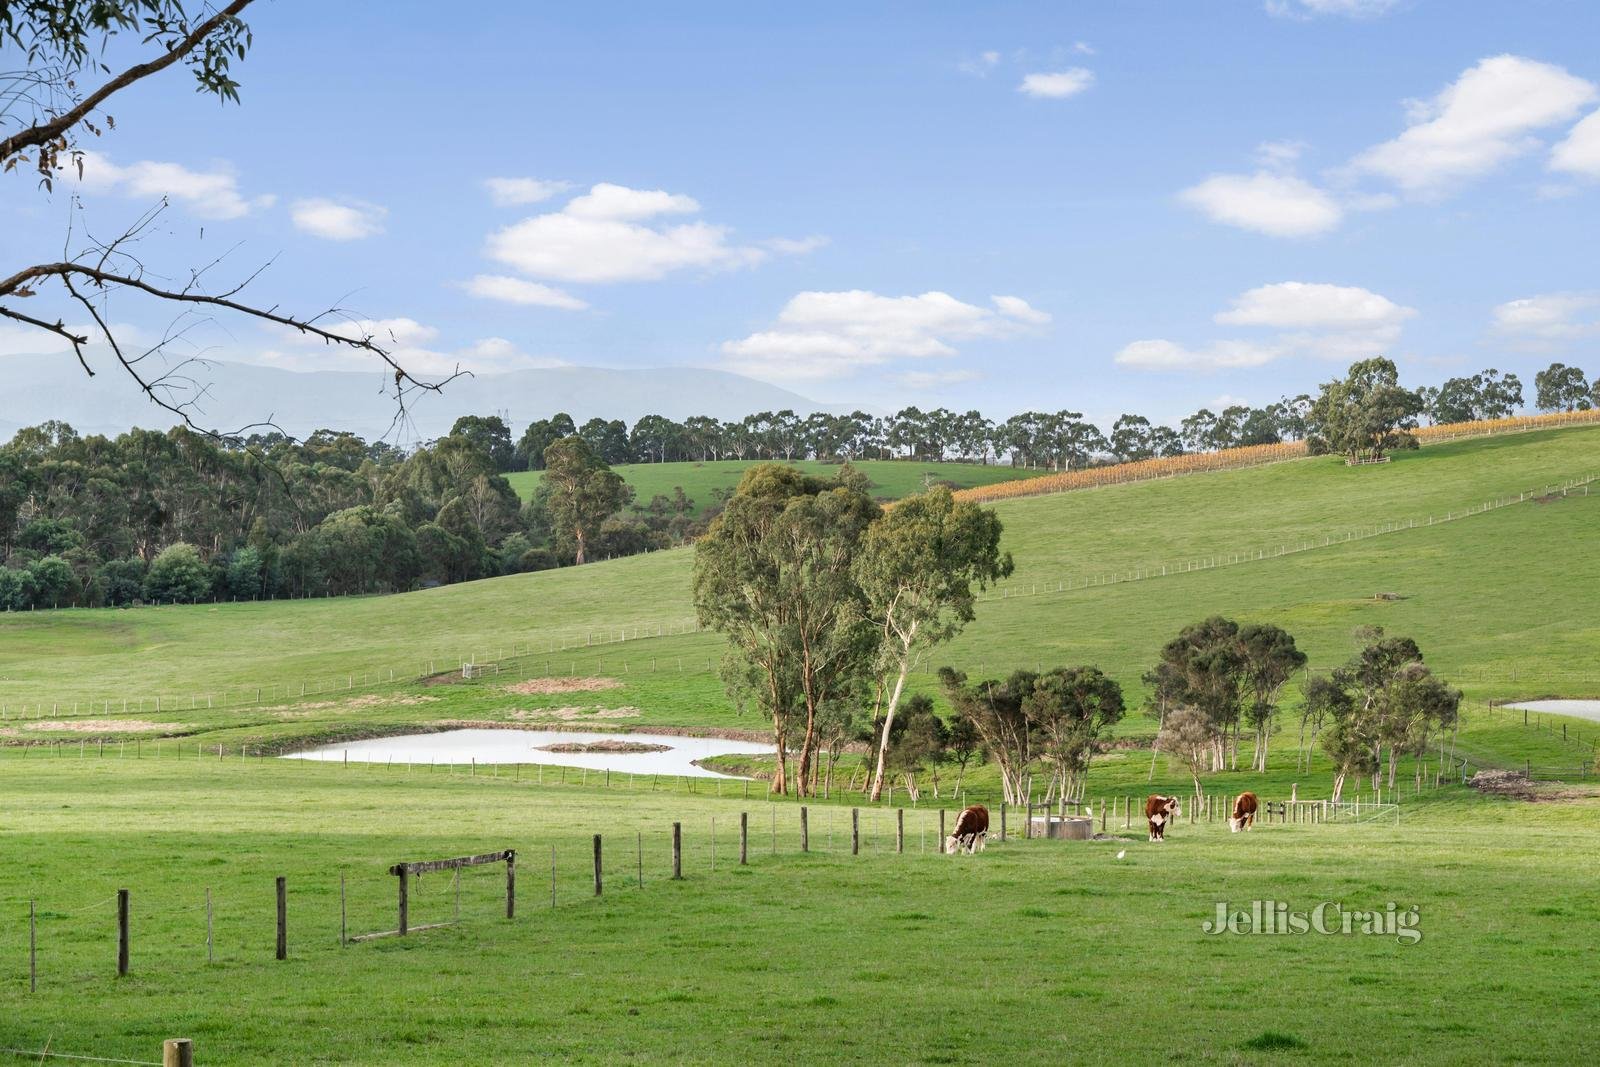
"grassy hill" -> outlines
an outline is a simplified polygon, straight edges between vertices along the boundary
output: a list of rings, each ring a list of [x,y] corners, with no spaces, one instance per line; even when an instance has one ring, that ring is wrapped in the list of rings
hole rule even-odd
[[[871,480],[873,495],[881,500],[893,500],[925,489],[928,485],[943,482],[960,489],[1037,476],[1040,472],[1003,466],[962,463],[932,463],[904,460],[863,460],[853,465]],[[613,468],[635,489],[637,504],[647,504],[656,494],[670,496],[679,485],[694,502],[696,513],[713,502],[714,490],[732,490],[745,470],[758,461],[727,460],[723,461],[620,465]],[[530,498],[542,477],[543,471],[522,471],[506,476],[523,500]],[[840,465],[801,459],[790,464],[815,476],[830,477],[838,471]]]
[[[688,550],[391,597],[0,616],[0,785],[9,862],[0,873],[0,1046],[149,1060],[163,1036],[193,1035],[203,1062],[677,1062],[745,1058],[757,1047],[794,1062],[1343,1062],[1373,1058],[1444,1064],[1497,1059],[1563,1064],[1588,1043],[1589,988],[1571,953],[1600,934],[1600,797],[1582,782],[1560,803],[1525,804],[1452,787],[1411,795],[1378,823],[1262,825],[1248,836],[1182,820],[1162,846],[1110,822],[1111,841],[1079,844],[1010,840],[973,859],[936,856],[937,801],[905,810],[907,855],[893,852],[893,807],[863,808],[864,854],[848,853],[849,797],[809,802],[811,853],[800,854],[797,803],[744,800],[741,789],[627,778],[567,785],[530,767],[483,769],[238,759],[238,751],[460,722],[763,728],[729,706],[713,670],[721,639],[688,626]],[[960,639],[931,659],[988,675],[1025,665],[1097,662],[1137,697],[1161,641],[1212,611],[1284,624],[1323,668],[1349,655],[1351,628],[1372,621],[1418,638],[1431,663],[1470,695],[1459,746],[1469,756],[1574,766],[1590,759],[1600,726],[1572,723],[1570,739],[1482,705],[1486,697],[1599,694],[1600,493],[1544,491],[1595,474],[1600,430],[1566,430],[1441,445],[1356,471],[1319,459],[998,504],[1019,571]],[[1251,900],[1419,910],[1423,940],[1341,935],[1216,937],[1201,928],[1221,901],[1247,908]],[[482,868],[455,884],[441,872],[413,886],[413,923],[452,923],[408,937],[341,946],[338,935],[393,927],[394,861],[518,849],[518,919],[501,919],[501,874]],[[1179,771],[1135,748],[1095,760],[1090,799],[1188,788]],[[1294,771],[1292,730],[1281,734],[1269,774],[1215,774],[1209,790],[1327,796],[1327,765]],[[113,980],[112,899],[118,887],[133,892],[133,975]],[[569,673],[616,680],[604,693],[511,692],[516,679]],[[505,668],[481,682],[422,685],[415,676],[472,655]],[[290,960],[274,961],[272,879],[288,878]],[[38,912],[39,992],[26,987],[29,902]],[[670,825],[683,824],[686,880],[669,881]],[[147,740],[38,749],[15,742],[103,736]],[[593,897],[592,834],[604,835],[604,896]],[[740,816],[751,819],[751,865],[736,867]],[[1162,1024],[1148,1026],[1152,975],[1159,978]],[[1134,712],[1121,732],[1148,735],[1152,724]],[[184,737],[154,744],[141,723]],[[206,891],[216,914],[207,963]],[[968,786],[992,785],[992,770],[975,768]]]
[[[1452,443],[1399,457],[1390,465],[1351,469],[1326,458],[1005,502],[1006,544],[1017,560],[1017,576],[939,661],[992,670],[1055,659],[1098,662],[1134,689],[1160,642],[1185,623],[1215,610],[1278,621],[1290,627],[1323,666],[1344,656],[1351,626],[1379,621],[1416,634],[1432,660],[1461,673],[1473,695],[1593,694],[1600,683],[1566,686],[1538,679],[1560,669],[1600,674],[1590,593],[1600,554],[1592,535],[1600,494],[1530,502],[1430,526],[1426,523],[1499,498],[1596,473],[1600,429],[1574,429]],[[384,679],[392,669],[398,680],[453,665],[468,653],[495,660],[516,649],[581,648],[566,659],[715,660],[718,638],[696,633],[594,648],[607,640],[681,631],[691,624],[688,577],[693,552],[685,549],[554,571],[444,587],[400,596],[226,605],[58,611],[0,615],[0,704],[166,698],[186,704],[221,691]],[[1422,525],[1363,540],[1219,568],[1177,573],[1185,561],[1243,555],[1339,537],[1353,529],[1415,521]],[[1082,582],[1141,568],[1159,575],[1143,581],[1081,588]],[[1380,591],[1405,599],[1373,601]]]

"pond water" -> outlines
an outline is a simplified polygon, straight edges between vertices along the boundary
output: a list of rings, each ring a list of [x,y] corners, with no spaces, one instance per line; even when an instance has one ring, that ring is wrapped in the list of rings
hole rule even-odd
[[[1552,699],[1525,701],[1501,706],[1521,710],[1525,709],[1532,712],[1565,715],[1600,722],[1600,700]]]
[[[541,764],[634,773],[713,778],[731,777],[695,765],[693,761],[714,756],[772,754],[775,746],[758,742],[647,734],[505,729],[458,729],[441,732],[395,736],[331,744],[287,755],[283,758],[329,761],[432,764]],[[603,741],[623,741],[666,746],[666,751],[639,753],[594,752],[585,753],[541,751],[547,745]]]

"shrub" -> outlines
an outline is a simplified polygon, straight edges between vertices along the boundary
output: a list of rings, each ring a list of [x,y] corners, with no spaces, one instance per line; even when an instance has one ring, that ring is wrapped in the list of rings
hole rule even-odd
[[[208,594],[211,588],[210,571],[194,546],[180,542],[165,548],[151,564],[144,583],[145,599],[156,602],[186,603],[195,601]]]

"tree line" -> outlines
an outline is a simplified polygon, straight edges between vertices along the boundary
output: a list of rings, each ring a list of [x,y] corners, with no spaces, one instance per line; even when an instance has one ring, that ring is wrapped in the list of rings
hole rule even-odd
[[[219,440],[181,427],[164,432],[137,429],[115,437],[81,436],[65,423],[52,422],[20,431],[0,451],[0,610],[385,593],[534,570],[683,544],[699,532],[716,507],[700,513],[681,490],[641,503],[580,437],[553,442],[542,459],[549,470],[534,499],[524,504],[471,431],[471,425],[409,453],[344,432],[323,429],[298,442],[275,433]]]
[[[493,456],[498,471],[542,469],[544,450],[557,440],[579,435],[607,465],[723,460],[868,459],[912,459],[920,461],[1006,462],[1019,467],[1064,471],[1098,462],[1124,462],[1304,439],[1317,433],[1316,396],[1301,394],[1258,407],[1231,404],[1215,411],[1205,407],[1170,427],[1137,414],[1123,414],[1105,431],[1074,411],[1027,411],[997,422],[974,410],[904,408],[892,415],[812,413],[803,417],[790,410],[760,412],[730,422],[700,415],[680,422],[658,415],[646,415],[633,424],[596,417],[579,425],[566,413],[533,421],[514,443],[509,426],[499,416],[473,417],[456,424]],[[1517,375],[1490,369],[1432,386],[1405,390],[1407,414],[1439,425],[1508,417],[1524,406],[1524,388]],[[1586,410],[1600,403],[1600,378],[1589,384],[1581,369],[1557,363],[1536,375],[1536,405],[1544,411]]]

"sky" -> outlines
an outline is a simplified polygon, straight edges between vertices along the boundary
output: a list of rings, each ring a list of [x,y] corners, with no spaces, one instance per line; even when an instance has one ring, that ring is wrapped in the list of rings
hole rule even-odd
[[[1108,424],[1125,410],[1171,420],[1198,409],[1312,391],[1358,357],[1388,354],[1414,386],[1491,367],[1531,376],[1557,358],[1600,374],[1600,289],[1595,253],[1600,231],[1600,5],[1584,0],[1258,0],[1013,3],[480,5],[458,12],[408,0],[261,1],[247,11],[255,44],[237,68],[242,104],[221,106],[174,68],[116,98],[116,128],[92,143],[83,178],[42,193],[26,175],[0,179],[2,265],[58,256],[70,223],[113,232],[166,195],[171,203],[141,253],[170,278],[222,254],[214,285],[271,263],[247,290],[256,300],[308,313],[340,305],[422,372],[557,365],[718,367],[782,385],[817,400],[891,411],[910,404],[986,412],[1073,409]],[[214,358],[314,369],[363,365],[338,351],[234,319],[198,328],[190,339]],[[130,302],[109,309],[115,321],[148,338],[169,322]],[[0,326],[0,355],[41,349],[38,340]]]

